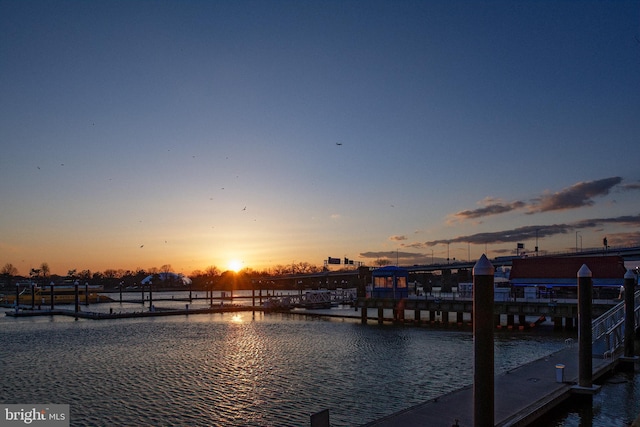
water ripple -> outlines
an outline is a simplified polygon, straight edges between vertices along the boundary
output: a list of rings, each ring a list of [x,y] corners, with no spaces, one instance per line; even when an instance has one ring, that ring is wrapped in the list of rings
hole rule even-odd
[[[472,340],[469,333],[402,327],[362,325],[356,322],[310,320],[288,315],[259,315],[254,320],[248,312],[239,317],[215,314],[177,318],[136,319],[111,321],[2,321],[6,344],[0,350],[0,361],[4,377],[0,387],[0,395],[6,403],[45,402],[71,404],[71,425],[113,426],[118,425],[206,426],[279,426],[308,425],[310,414],[326,408],[330,408],[332,426],[358,425],[472,383]],[[496,340],[496,371],[505,370],[553,351],[562,345],[562,339],[538,339],[521,335],[518,339]]]

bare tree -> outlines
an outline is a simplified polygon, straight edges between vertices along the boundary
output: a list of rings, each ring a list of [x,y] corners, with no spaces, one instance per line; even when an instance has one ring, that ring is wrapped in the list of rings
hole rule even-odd
[[[86,270],[82,270],[79,274],[80,279],[85,282],[88,282],[90,279],[91,281],[92,274],[89,269]]]
[[[208,266],[205,270],[205,275],[208,276],[212,277],[219,276],[220,274],[220,270],[215,266]]]
[[[108,279],[114,279],[118,278],[118,271],[114,269],[108,269],[103,272],[104,277]]]
[[[299,263],[293,265],[293,272],[296,273],[309,273],[318,272],[322,269],[308,262],[299,262]]]
[[[272,268],[272,270],[275,275],[282,275],[286,274],[290,271],[288,267],[281,264],[278,264]]]
[[[374,263],[378,266],[381,267],[391,264],[391,262],[389,259],[383,258],[377,258]]]
[[[2,268],[0,271],[0,274],[6,275],[12,277],[12,276],[16,276],[18,273],[18,269],[10,263],[6,263]]]
[[[48,264],[49,263],[43,262],[40,267],[40,269],[42,273],[43,281],[47,282],[46,281],[47,277],[50,276],[50,268]]]
[[[12,281],[13,277],[17,275],[18,273],[18,269],[10,263],[8,263],[4,265],[0,271],[0,275],[2,275],[5,279],[3,282],[3,287],[5,284],[11,286]]]

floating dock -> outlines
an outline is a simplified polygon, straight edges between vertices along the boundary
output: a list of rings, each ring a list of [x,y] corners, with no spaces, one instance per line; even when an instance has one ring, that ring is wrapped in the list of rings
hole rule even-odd
[[[561,350],[545,357],[495,376],[495,404],[494,408],[496,427],[505,427],[534,425],[535,420],[571,397],[581,392],[580,388],[576,386],[578,379],[578,345],[572,344]],[[396,427],[451,426],[470,427],[474,425],[473,414],[473,385],[469,386],[366,424],[365,427]],[[618,358],[593,358],[593,381],[611,372],[617,366]],[[557,381],[557,365],[564,365],[562,382]]]
[[[136,312],[112,312],[106,313],[98,312],[80,311],[76,312],[72,309],[36,310],[29,310],[9,311],[5,315],[12,317],[23,317],[46,316],[60,315],[78,318],[97,320],[110,319],[149,317],[188,315],[197,314],[218,313],[252,311],[262,311],[262,307],[224,305],[207,308],[169,309],[158,309]]]

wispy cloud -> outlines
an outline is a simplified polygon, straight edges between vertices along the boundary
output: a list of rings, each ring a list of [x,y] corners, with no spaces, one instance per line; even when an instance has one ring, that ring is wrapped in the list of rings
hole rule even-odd
[[[572,209],[586,206],[590,206],[594,204],[593,198],[608,195],[611,189],[622,182],[622,177],[612,177],[594,181],[577,183],[556,193],[544,195],[535,201],[530,207],[530,213],[554,211]]]
[[[640,244],[640,231],[633,231],[635,232],[623,233],[614,233],[606,235],[608,242],[610,246],[618,246],[622,247],[629,246],[634,246]]]
[[[632,226],[640,226],[640,214],[632,216],[625,216],[610,218],[599,218],[583,220],[567,224],[539,225],[525,226],[512,229],[493,232],[479,233],[447,239],[428,241],[424,243],[427,248],[438,244],[459,243],[486,244],[516,242],[532,239],[536,237],[541,238],[561,234],[566,234],[580,229],[601,227],[607,224],[616,224]]]
[[[486,199],[482,202],[485,206],[471,210],[463,210],[452,215],[453,220],[460,220],[475,219],[510,212],[514,210],[520,209],[526,206],[526,203],[522,201],[507,202],[497,201],[494,199]]]
[[[400,264],[423,264],[429,261],[431,256],[423,253],[406,252],[396,251],[373,251],[371,252],[364,252],[359,254],[361,258],[370,259],[385,259],[395,263],[396,259]]]
[[[450,215],[450,222],[478,219],[525,209],[529,214],[572,209],[593,205],[595,198],[609,194],[616,186],[625,191],[640,190],[640,183],[621,184],[623,179],[619,177],[611,177],[587,182],[580,182],[554,193],[544,194],[527,202],[519,200],[509,202],[494,198],[487,198],[480,202],[482,206],[475,209],[463,210]]]
[[[393,235],[389,237],[389,240],[394,241],[403,241],[409,239],[404,235]]]
[[[635,183],[622,184],[619,186],[622,190],[629,191],[633,191],[640,190],[640,182],[633,182]]]

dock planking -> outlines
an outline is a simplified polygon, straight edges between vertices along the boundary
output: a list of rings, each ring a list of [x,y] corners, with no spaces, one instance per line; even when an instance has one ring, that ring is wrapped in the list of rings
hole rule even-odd
[[[572,345],[547,356],[495,376],[495,404],[494,408],[496,427],[528,426],[538,418],[568,399],[577,392],[575,387],[578,379],[578,345]],[[363,427],[396,427],[451,426],[470,427],[474,425],[473,414],[473,386],[469,386],[368,423]],[[612,371],[617,363],[617,358],[593,358],[593,379],[596,380]],[[564,382],[556,382],[556,364],[564,365]]]

